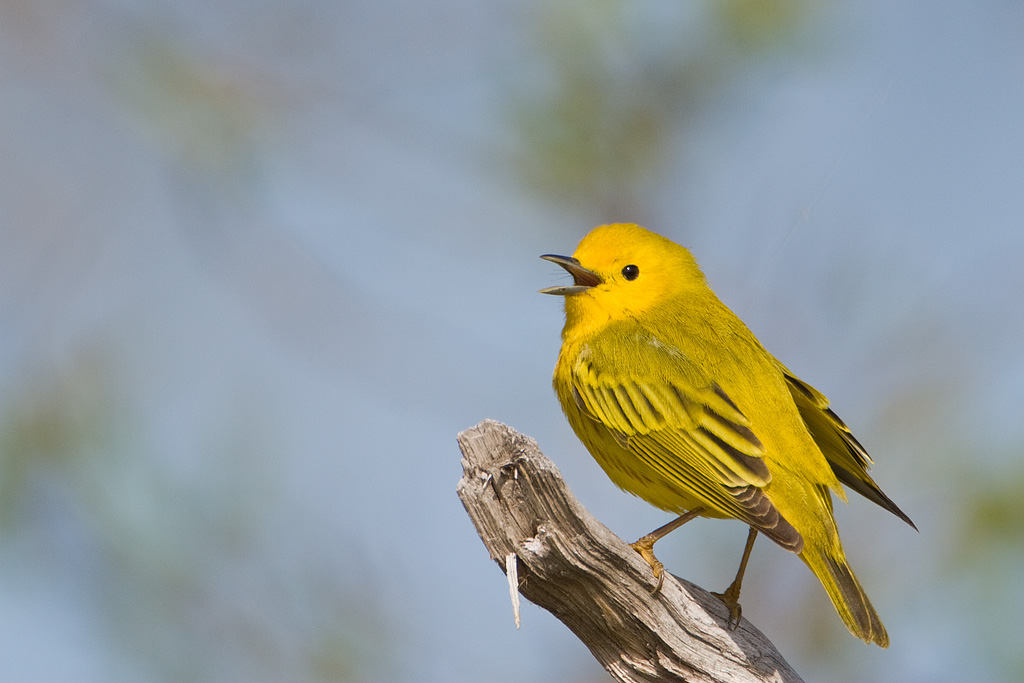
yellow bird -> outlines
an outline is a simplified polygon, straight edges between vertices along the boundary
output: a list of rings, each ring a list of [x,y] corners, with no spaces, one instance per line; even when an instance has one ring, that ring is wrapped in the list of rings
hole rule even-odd
[[[566,321],[552,384],[572,429],[616,485],[680,517],[632,544],[650,564],[661,587],[663,565],[653,556],[653,543],[695,516],[738,519],[751,527],[737,577],[721,597],[730,610],[730,627],[739,624],[739,589],[752,546],[759,532],[800,557],[820,580],[848,629],[864,641],[888,647],[887,631],[847,563],[833,515],[831,492],[846,500],[841,482],[914,526],[912,521],[883,493],[867,472],[871,459],[821,393],[799,379],[765,349],[745,325],[715,296],[690,252],[668,239],[631,223],[597,227],[581,240],[573,257],[550,255],[540,257],[562,266],[573,278],[573,285],[544,288],[542,293],[564,296]]]

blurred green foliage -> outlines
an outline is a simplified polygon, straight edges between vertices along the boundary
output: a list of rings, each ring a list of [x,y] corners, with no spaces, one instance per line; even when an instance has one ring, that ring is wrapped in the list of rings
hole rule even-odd
[[[825,3],[815,3],[808,0],[721,0],[713,3],[710,9],[719,17],[717,22],[730,44],[750,51],[753,56],[776,47],[783,47],[808,20],[813,12],[820,10]]]
[[[818,7],[805,0],[711,0],[652,8],[625,0],[575,1],[542,4],[537,20],[536,59],[544,66],[538,84],[519,92],[512,108],[521,140],[518,154],[520,171],[529,186],[543,195],[609,218],[644,222],[650,210],[645,201],[668,160],[686,156],[687,125],[709,102],[740,75],[745,66],[773,51],[785,50]]]
[[[940,574],[952,595],[967,592],[963,598],[949,602],[951,609],[961,610],[964,615],[964,633],[970,644],[992,662],[1006,680],[1024,680],[1024,650],[1020,646],[1020,632],[1016,627],[1024,610],[1024,586],[1019,582],[1024,550],[1024,448],[996,461],[1013,463],[1008,469],[994,471],[991,467],[964,468],[964,464],[974,461],[974,456],[965,448],[956,469],[962,469],[958,490],[959,500],[949,512],[950,525],[939,532],[945,537],[946,556]]]
[[[142,415],[132,407],[112,363],[100,352],[84,352],[61,366],[26,373],[20,390],[7,392],[19,400],[6,408],[0,427],[0,552],[21,554],[21,561],[74,586],[84,608],[110,644],[148,678],[160,680],[263,679],[351,680],[367,673],[365,652],[386,653],[388,628],[372,592],[352,589],[351,580],[366,581],[313,551],[309,558],[275,558],[280,551],[265,529],[282,503],[273,481],[282,458],[270,445],[274,440],[252,428],[266,421],[252,415],[210,417],[219,426],[211,444],[198,454],[193,468],[169,469],[159,444],[145,442]],[[387,670],[374,658],[375,672]]]
[[[284,98],[273,81],[262,75],[251,64],[235,63],[175,41],[172,36],[151,30],[133,33],[123,48],[123,59],[109,65],[108,79],[130,119],[158,152],[167,155],[169,159],[197,170],[220,175],[245,171],[260,135],[272,126],[276,105]]]
[[[0,534],[10,534],[37,510],[34,502],[40,488],[52,480],[67,488],[83,484],[82,475],[89,467],[89,458],[109,443],[114,425],[110,408],[109,388],[97,357],[91,354],[79,359],[57,375],[30,376],[22,380],[23,389],[14,393],[19,399],[7,407],[0,422]]]

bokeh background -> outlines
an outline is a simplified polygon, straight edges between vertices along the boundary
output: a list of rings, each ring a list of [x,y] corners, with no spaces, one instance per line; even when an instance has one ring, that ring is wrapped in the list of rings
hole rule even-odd
[[[535,292],[566,277],[538,254],[569,252],[593,224],[638,221],[692,248],[717,292],[791,369],[823,391],[875,457],[874,476],[920,527],[920,534],[860,498],[837,508],[848,555],[892,634],[892,649],[869,648],[847,634],[816,581],[793,556],[760,542],[744,587],[744,612],[810,681],[939,681],[1024,679],[1020,627],[1024,603],[1024,2],[1009,0],[952,3],[833,0],[579,0],[375,2],[12,0],[0,4],[0,643],[0,678],[11,680],[185,680],[604,681],[607,676],[555,618],[529,605],[515,630],[504,576],[488,557],[454,494],[461,472],[455,434],[486,417],[500,420],[537,439],[590,511],[629,541],[667,520],[667,516],[613,487],[571,434],[549,386],[562,320],[560,301]],[[739,523],[704,521],[659,544],[659,554],[673,572],[719,591],[731,580],[746,533]]]

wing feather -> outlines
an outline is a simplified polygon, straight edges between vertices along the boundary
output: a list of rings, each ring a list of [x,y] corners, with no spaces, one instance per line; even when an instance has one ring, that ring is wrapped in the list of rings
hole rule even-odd
[[[720,514],[740,519],[756,527],[784,547],[799,552],[804,540],[787,520],[783,518],[762,489],[771,481],[771,473],[763,459],[764,447],[749,420],[723,388],[706,378],[696,376],[694,367],[670,367],[684,362],[684,357],[662,342],[637,345],[636,354],[653,354],[640,360],[633,367],[669,369],[661,374],[626,378],[600,367],[594,360],[599,354],[582,354],[573,368],[571,382],[574,401],[584,415],[606,427],[620,445],[634,453],[646,466]],[[677,376],[686,380],[666,380],[666,376]]]
[[[867,452],[842,420],[830,409],[828,399],[814,388],[798,378],[780,363],[776,362],[784,375],[798,409],[812,437],[826,458],[837,478],[844,484],[873,502],[894,514],[916,529],[912,521],[880,488],[867,471],[873,462]]]

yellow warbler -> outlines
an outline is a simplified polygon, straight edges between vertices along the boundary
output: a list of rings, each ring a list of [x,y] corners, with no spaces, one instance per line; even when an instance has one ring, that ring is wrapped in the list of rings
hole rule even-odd
[[[751,527],[737,577],[721,597],[730,609],[730,627],[739,622],[739,583],[758,531],[799,556],[821,582],[848,629],[864,641],[888,647],[887,631],[848,565],[833,516],[831,492],[846,500],[840,482],[912,524],[910,520],[879,488],[867,472],[871,459],[819,392],[799,379],[766,350],[750,331],[713,293],[688,249],[632,223],[597,226],[579,244],[573,257],[547,255],[540,257],[564,267],[575,279],[572,285],[545,288],[540,292],[564,296],[566,319],[553,384],[572,429],[616,485],[680,517],[632,545],[650,563],[661,587],[662,565],[653,555],[653,542],[695,516],[739,519]]]

